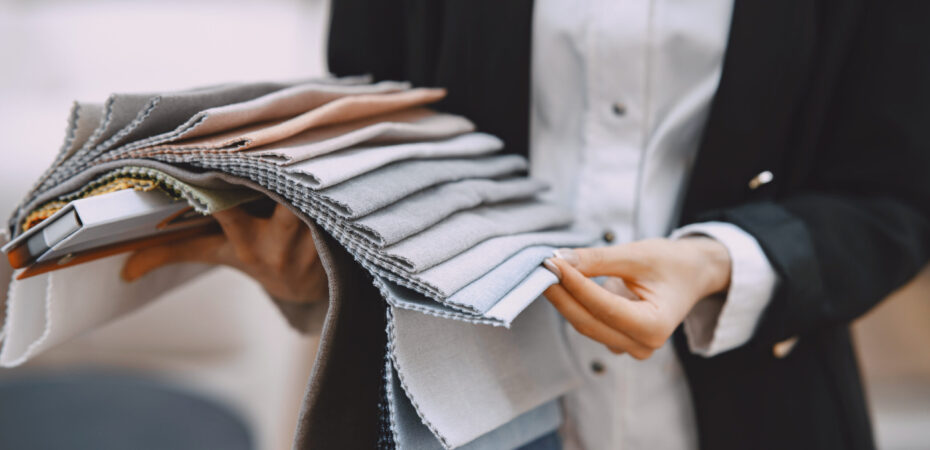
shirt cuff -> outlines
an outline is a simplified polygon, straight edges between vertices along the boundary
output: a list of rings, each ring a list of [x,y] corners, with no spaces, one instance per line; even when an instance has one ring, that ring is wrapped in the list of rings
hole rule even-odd
[[[778,283],[778,276],[755,238],[738,226],[724,222],[704,222],[689,225],[674,231],[669,238],[676,239],[688,236],[701,235],[715,239],[726,247],[731,259],[731,274],[728,292],[700,300],[684,320],[684,329],[691,352],[708,358],[736,348],[748,342]]]

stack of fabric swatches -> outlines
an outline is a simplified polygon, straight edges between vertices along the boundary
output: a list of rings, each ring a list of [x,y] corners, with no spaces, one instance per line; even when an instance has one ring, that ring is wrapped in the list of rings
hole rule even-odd
[[[524,157],[506,153],[502,140],[481,132],[465,117],[439,112],[427,106],[444,98],[443,89],[415,88],[404,82],[372,82],[362,77],[294,82],[230,84],[169,93],[113,94],[103,104],[75,103],[62,150],[10,218],[9,231],[14,238],[73,199],[124,189],[158,189],[187,200],[198,211],[206,215],[236,204],[256,191],[290,207],[295,213],[324,230],[372,276],[365,281],[375,286],[391,310],[456,320],[471,328],[486,325],[508,327],[557,278],[539,265],[555,248],[591,245],[598,235],[573,224],[570,210],[540,198],[547,185],[526,176],[527,162]],[[388,358],[384,376],[392,419],[391,427],[395,440],[413,439],[428,420],[397,395],[402,383],[397,378],[397,353]],[[474,441],[475,436],[445,432],[435,423],[429,430],[441,447],[452,448]],[[50,290],[18,288],[14,281],[10,300],[18,296],[41,303]],[[7,345],[16,329],[13,314],[8,314]],[[388,346],[399,347],[396,336],[388,336]],[[517,415],[544,411],[524,407]],[[20,348],[30,344],[18,337]]]

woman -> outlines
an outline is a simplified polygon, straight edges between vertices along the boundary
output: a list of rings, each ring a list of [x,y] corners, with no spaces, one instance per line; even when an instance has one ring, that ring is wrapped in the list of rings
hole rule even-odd
[[[847,325],[912,277],[930,256],[930,96],[930,5],[917,1],[823,0],[682,2],[671,0],[604,2],[507,1],[435,1],[375,2],[333,1],[329,48],[330,70],[339,75],[371,73],[377,78],[448,87],[450,95],[439,108],[468,116],[483,130],[503,137],[509,151],[529,154],[533,175],[554,184],[553,198],[573,208],[579,220],[602,225],[607,246],[560,252],[545,265],[561,278],[545,295],[575,329],[567,337],[588,380],[585,386],[566,398],[566,444],[592,448],[873,448],[874,444]],[[219,216],[228,237],[201,244],[200,255],[241,268],[259,279],[273,295],[292,300],[312,300],[324,296],[323,275],[312,253],[292,250],[308,244],[307,232],[284,212],[265,222],[235,212]],[[137,276],[162,263],[190,258],[169,248],[135,256],[126,269],[127,277]],[[246,240],[258,226],[280,229],[276,252],[257,252]],[[611,276],[602,286],[589,278]]]

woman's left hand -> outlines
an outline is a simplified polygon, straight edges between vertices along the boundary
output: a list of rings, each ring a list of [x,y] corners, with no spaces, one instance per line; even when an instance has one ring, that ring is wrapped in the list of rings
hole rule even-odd
[[[652,239],[608,247],[576,249],[560,249],[553,258],[546,260],[545,265],[560,278],[560,283],[552,286],[545,291],[545,296],[580,333],[605,345],[614,353],[628,353],[636,359],[645,359],[664,344],[698,301],[712,294],[725,291],[729,284],[731,265],[729,254],[725,246],[712,238],[696,236],[677,240]],[[597,276],[612,276],[603,287],[589,278]]]

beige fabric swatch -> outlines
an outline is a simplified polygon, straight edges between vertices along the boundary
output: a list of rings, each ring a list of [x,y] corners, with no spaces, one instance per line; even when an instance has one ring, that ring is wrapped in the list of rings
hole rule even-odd
[[[445,89],[417,88],[405,91],[381,94],[359,95],[343,97],[291,118],[264,123],[248,125],[239,129],[220,133],[215,135],[137,150],[121,156],[126,157],[144,157],[157,154],[193,152],[224,152],[239,151],[287,139],[309,129],[356,120],[435,102],[445,97]]]
[[[385,144],[449,138],[473,131],[475,127],[473,123],[461,116],[436,112],[425,108],[414,108],[406,110],[320,128],[311,129],[293,137],[247,152],[246,155],[262,157],[266,160],[283,165],[293,164],[363,143],[376,144]]]
[[[254,99],[207,109],[196,114],[172,131],[129,144],[117,150],[115,154],[122,154],[136,149],[205,136],[238,129],[248,125],[290,118],[317,108],[333,100],[351,95],[380,94],[410,90],[410,84],[405,82],[386,81],[368,85],[349,85],[326,83],[315,81],[276,91]]]

